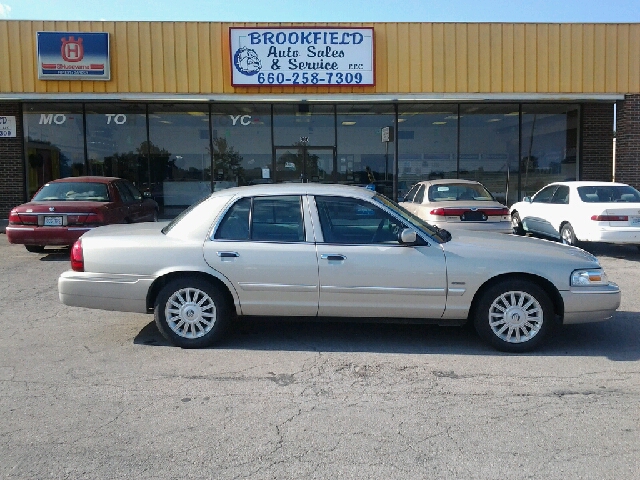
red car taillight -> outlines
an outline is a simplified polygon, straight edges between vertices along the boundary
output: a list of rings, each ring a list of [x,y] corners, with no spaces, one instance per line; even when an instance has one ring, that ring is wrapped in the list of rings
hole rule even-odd
[[[37,215],[29,214],[23,214],[21,215],[15,211],[11,211],[9,215],[9,223],[15,225],[37,225],[38,221]]]
[[[468,208],[441,208],[443,207],[431,210],[430,214],[437,216],[460,216],[471,209]],[[477,210],[483,213],[488,216],[504,216],[509,215],[509,209],[505,207],[503,208],[481,208]]]
[[[103,224],[104,222],[104,217],[102,213],[103,212],[92,212],[94,213],[89,213],[84,220],[84,223],[93,224]]]
[[[9,223],[12,224],[22,224],[22,222],[20,216],[15,211],[11,211],[9,215]]]
[[[84,272],[84,263],[82,243],[79,238],[74,244],[71,250],[70,257],[72,270],[80,272]]]
[[[618,221],[628,221],[628,216],[624,215],[593,215],[590,220],[597,221],[607,222]]]

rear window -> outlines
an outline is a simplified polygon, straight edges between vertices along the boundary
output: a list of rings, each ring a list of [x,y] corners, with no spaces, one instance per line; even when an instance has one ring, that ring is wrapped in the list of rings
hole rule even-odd
[[[430,202],[465,200],[484,201],[494,201],[493,197],[482,184],[454,183],[448,184],[438,184],[430,186],[428,193],[428,198]]]
[[[62,182],[58,183],[53,183],[45,184],[39,192],[34,196],[33,201],[85,201],[106,202],[110,201],[107,185],[102,183],[76,182]]]
[[[621,185],[610,185],[605,186],[584,186],[576,188],[582,201],[588,203],[609,203],[613,202],[618,203],[640,203],[640,192],[631,186]]]

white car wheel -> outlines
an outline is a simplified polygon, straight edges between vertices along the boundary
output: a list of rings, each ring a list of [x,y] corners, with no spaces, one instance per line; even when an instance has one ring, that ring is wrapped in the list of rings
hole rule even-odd
[[[518,235],[524,235],[525,233],[519,214],[516,212],[514,212],[511,217],[511,222],[513,234]]]
[[[561,228],[560,234],[562,243],[567,245],[578,246],[578,242],[571,224],[565,223]]]
[[[555,315],[552,303],[545,291],[533,282],[522,280],[501,282],[487,289],[478,302],[475,317],[475,326],[480,336],[499,350],[511,352],[523,352],[536,348],[556,323]]]
[[[169,282],[160,292],[156,300],[154,312],[156,324],[163,336],[177,346],[185,348],[197,348],[211,345],[221,337],[225,329],[228,316],[226,300],[214,286],[207,282],[197,278],[188,278]]]

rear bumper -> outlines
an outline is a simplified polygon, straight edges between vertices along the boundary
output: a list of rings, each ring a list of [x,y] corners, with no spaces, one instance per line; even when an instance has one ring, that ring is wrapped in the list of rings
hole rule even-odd
[[[15,244],[38,245],[48,245],[57,246],[72,245],[82,235],[86,232],[92,229],[92,227],[55,227],[25,226],[10,225],[6,227],[6,234],[9,242]]]
[[[578,238],[581,240],[596,242],[628,244],[640,244],[640,228],[618,227],[601,227],[600,229],[588,231],[584,233],[584,238]]]
[[[141,313],[147,313],[146,302],[147,294],[155,278],[148,276],[92,273],[84,272],[66,271],[59,277],[58,282],[59,299],[64,305],[96,309]]]
[[[621,301],[621,292],[618,286],[611,282],[608,286],[598,287],[574,288],[568,291],[564,291],[560,292],[564,302],[564,324],[571,324],[586,323],[602,321],[609,319],[614,313],[619,306]]]

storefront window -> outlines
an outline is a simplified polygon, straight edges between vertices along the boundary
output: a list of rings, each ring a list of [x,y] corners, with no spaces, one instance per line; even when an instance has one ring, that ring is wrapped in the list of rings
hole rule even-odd
[[[147,153],[147,135],[145,106],[141,104],[113,103],[86,104],[85,109],[86,119],[88,166],[89,172],[94,175],[121,177],[130,181],[141,190],[147,190],[149,185],[149,165]]]
[[[577,178],[578,113],[578,105],[567,105],[523,104],[522,109],[522,123],[521,127],[522,135],[520,170],[521,197],[531,195],[549,183],[556,181],[573,180]]]
[[[519,106],[515,104],[475,104],[475,105],[460,105],[460,141],[459,164],[459,178],[478,181],[484,184],[497,200],[503,203],[513,203],[517,197],[517,179],[519,134],[518,136],[519,114]],[[509,198],[507,202],[507,189]]]
[[[399,152],[398,167],[399,178],[398,183],[398,198],[402,199],[412,185],[419,181],[446,178],[457,178],[457,165],[456,161],[457,151],[458,119],[457,112],[458,108],[457,104],[400,104],[398,108],[398,148]]]
[[[374,184],[377,191],[391,198],[393,194],[393,178],[395,147],[395,137],[394,132],[395,114],[393,105],[375,104],[337,105],[337,166],[336,179],[337,183],[358,184]],[[389,127],[389,141],[382,141],[382,131],[384,127]]]
[[[170,216],[176,214],[203,197],[211,193],[211,158],[208,105],[174,104],[160,104],[158,105],[149,105],[149,175],[150,183],[147,188],[160,207],[163,215]]]
[[[267,104],[213,104],[211,117],[213,154],[214,188],[216,190],[230,186],[255,184],[260,183],[270,183],[273,177],[272,172],[271,113],[271,107]]]
[[[51,180],[71,176],[77,176],[85,174],[84,150],[84,133],[82,109],[82,104],[66,103],[62,104],[52,103],[44,104],[24,104],[24,127],[27,181],[27,191],[30,199],[42,185]]]

